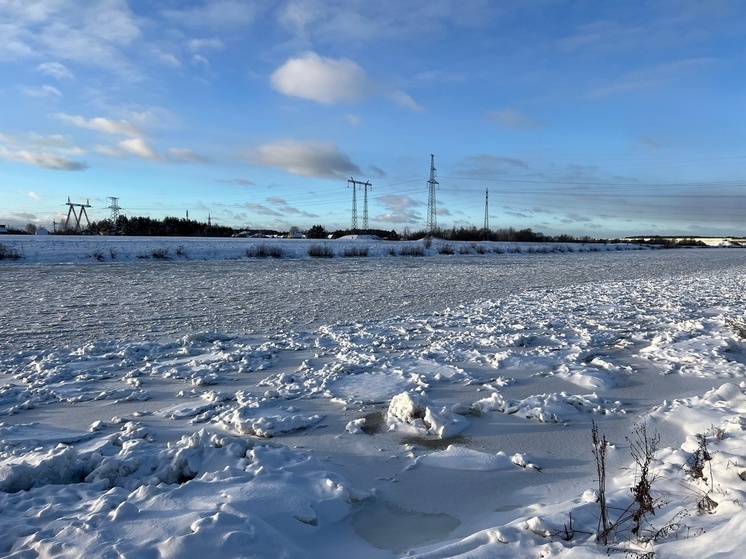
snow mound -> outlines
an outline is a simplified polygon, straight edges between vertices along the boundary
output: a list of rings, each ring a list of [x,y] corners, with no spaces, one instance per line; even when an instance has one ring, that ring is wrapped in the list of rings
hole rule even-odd
[[[468,421],[460,415],[453,412],[445,406],[438,409],[434,407],[427,396],[420,393],[404,392],[395,396],[390,402],[387,413],[388,422],[390,430],[410,430],[422,434],[435,436],[441,438],[449,438],[462,432],[468,425]]]

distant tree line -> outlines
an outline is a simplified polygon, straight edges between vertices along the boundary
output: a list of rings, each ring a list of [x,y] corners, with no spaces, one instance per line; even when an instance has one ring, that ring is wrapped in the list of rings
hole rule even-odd
[[[86,232],[95,235],[158,236],[197,236],[228,237],[233,235],[236,231],[231,227],[209,224],[185,218],[167,217],[160,219],[155,219],[148,217],[129,217],[120,215],[115,223],[108,219],[91,223]]]
[[[451,241],[544,242],[567,243],[627,243],[646,244],[667,248],[694,247],[705,247],[709,245],[700,240],[691,238],[655,236],[649,237],[628,237],[624,239],[602,240],[592,238],[588,236],[577,237],[565,234],[551,236],[536,232],[529,228],[517,230],[511,227],[487,230],[473,226],[466,227],[438,228],[432,233],[425,230],[412,231],[406,226],[400,235],[394,230],[370,229],[366,230],[340,229],[329,232],[324,225],[315,224],[305,232],[305,237],[314,239],[337,238],[350,235],[373,235],[385,240],[415,240],[435,237]],[[94,235],[159,236],[178,236],[191,237],[195,236],[218,237],[243,236],[272,237],[287,236],[288,232],[266,229],[247,230],[197,221],[185,218],[167,217],[160,219],[138,216],[128,217],[121,214],[115,223],[108,219],[93,222],[83,233]],[[37,227],[33,224],[29,223],[24,230],[8,227],[8,232],[14,234],[35,234]],[[302,232],[300,228],[294,226],[289,229],[290,234],[297,234]],[[56,234],[73,234],[72,231],[57,230]]]

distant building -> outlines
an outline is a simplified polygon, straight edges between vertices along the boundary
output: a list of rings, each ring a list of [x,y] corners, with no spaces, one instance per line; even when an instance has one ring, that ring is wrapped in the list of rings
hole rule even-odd
[[[36,229],[35,234],[36,235],[49,235],[49,231],[45,228],[44,227],[40,227]]]
[[[7,234],[8,232],[7,226],[3,224],[0,224],[0,234]]]

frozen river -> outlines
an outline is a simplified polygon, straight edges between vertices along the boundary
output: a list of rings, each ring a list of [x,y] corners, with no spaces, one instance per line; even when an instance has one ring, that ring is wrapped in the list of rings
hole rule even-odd
[[[96,340],[167,339],[194,332],[215,331],[236,334],[268,335],[289,330],[310,330],[322,324],[382,319],[394,316],[430,313],[476,300],[495,299],[526,290],[542,289],[600,281],[645,279],[729,268],[746,263],[746,251],[717,249],[550,254],[527,254],[439,258],[378,258],[372,259],[215,261],[193,262],[141,262],[67,265],[21,264],[0,267],[0,279],[4,300],[0,308],[0,353],[65,345],[79,346]]]

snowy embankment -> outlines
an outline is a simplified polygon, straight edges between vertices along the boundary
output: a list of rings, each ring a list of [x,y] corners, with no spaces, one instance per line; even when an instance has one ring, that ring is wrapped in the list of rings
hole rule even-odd
[[[113,237],[3,235],[0,239],[5,257],[0,259],[0,263],[43,263],[128,262],[142,260],[200,261],[209,260],[234,260],[256,258],[367,257],[418,256],[449,256],[475,254],[596,252],[614,250],[639,249],[639,245],[620,243],[531,243],[481,242],[454,242],[435,239],[431,241],[385,241],[374,237],[352,236],[334,240],[320,239],[253,238]]]
[[[497,299],[469,303],[435,313],[323,326],[312,331],[241,337],[222,333],[191,334],[169,341],[106,341],[0,353],[0,555],[8,557],[353,557],[604,557],[620,549],[635,557],[741,557],[746,540],[746,382],[744,264],[729,269],[648,280],[608,281],[534,290]],[[650,510],[641,516],[641,529],[633,535],[632,491],[641,476],[631,453],[641,424],[647,427],[646,443],[661,437],[651,455]],[[608,440],[606,490],[609,515],[608,545],[599,545],[599,485],[590,436],[593,422]]]

